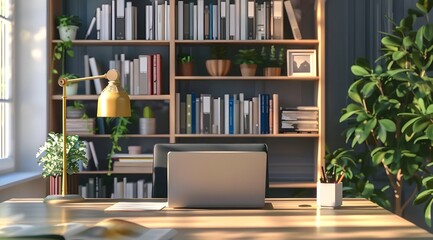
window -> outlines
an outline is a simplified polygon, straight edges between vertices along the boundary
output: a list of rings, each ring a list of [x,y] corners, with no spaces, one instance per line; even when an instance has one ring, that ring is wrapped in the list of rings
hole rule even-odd
[[[12,68],[13,70],[12,61],[12,44],[13,32],[12,7],[11,0],[0,0],[0,169],[1,171],[13,168],[12,154],[13,150],[12,138],[11,138],[13,129],[12,124],[12,113],[13,115],[12,106],[13,102],[12,95]]]

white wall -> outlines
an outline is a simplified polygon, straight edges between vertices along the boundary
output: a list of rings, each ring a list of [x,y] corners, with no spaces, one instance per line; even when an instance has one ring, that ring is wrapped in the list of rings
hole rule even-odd
[[[15,32],[15,74],[16,78],[15,95],[16,108],[15,117],[15,137],[15,154],[17,161],[17,170],[24,171],[39,171],[39,167],[36,162],[35,154],[39,146],[45,141],[47,130],[47,50],[47,0],[15,0],[16,17]]]
[[[12,1],[15,5],[14,47],[15,51],[14,61],[15,67],[15,88],[14,97],[15,103],[14,130],[14,139],[15,149],[14,154],[16,161],[16,171],[23,171],[28,172],[41,171],[36,159],[35,154],[39,146],[45,141],[47,130],[47,51],[47,0],[16,0]],[[42,177],[29,181],[25,181],[0,190],[0,201],[15,197],[41,197],[46,196],[46,188],[45,181]]]

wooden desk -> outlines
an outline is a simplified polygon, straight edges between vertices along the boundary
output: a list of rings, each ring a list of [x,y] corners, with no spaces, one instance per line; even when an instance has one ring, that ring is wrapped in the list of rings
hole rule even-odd
[[[105,208],[117,201],[111,200],[91,200],[81,203],[73,203],[61,205],[50,205],[42,203],[42,199],[13,199],[0,204],[0,226],[11,224],[54,224],[68,222],[77,222],[91,225],[105,218],[120,218],[141,224],[150,228],[175,228],[178,232],[177,239],[306,239],[433,239],[433,235],[409,222],[366,200],[360,199],[344,199],[341,209],[316,209],[315,199],[267,199],[267,209],[253,209],[243,210],[227,209],[217,210],[195,209],[167,209],[160,211],[136,212],[104,212]]]

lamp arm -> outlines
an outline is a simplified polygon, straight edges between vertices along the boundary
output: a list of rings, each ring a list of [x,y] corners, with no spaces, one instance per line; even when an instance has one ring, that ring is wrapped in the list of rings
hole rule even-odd
[[[116,69],[111,69],[106,73],[102,75],[85,77],[72,79],[62,78],[61,77],[58,81],[59,86],[63,87],[69,83],[74,83],[89,80],[102,79],[100,78],[106,79],[109,81],[119,81],[119,74]]]

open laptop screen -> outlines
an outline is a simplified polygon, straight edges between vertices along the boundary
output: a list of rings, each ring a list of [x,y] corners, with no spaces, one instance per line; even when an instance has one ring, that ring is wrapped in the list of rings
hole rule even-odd
[[[267,157],[265,152],[241,151],[187,151],[183,152],[168,152],[168,206],[172,208],[181,207],[214,208],[260,208],[264,207],[266,182],[266,165]]]

